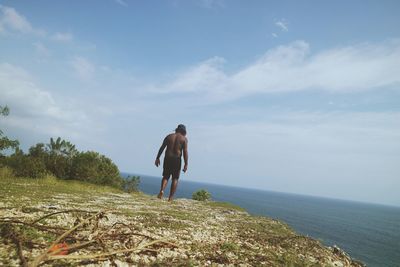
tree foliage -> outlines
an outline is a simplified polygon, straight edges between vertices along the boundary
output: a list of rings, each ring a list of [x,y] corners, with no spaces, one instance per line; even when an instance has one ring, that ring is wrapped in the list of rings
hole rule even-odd
[[[5,161],[6,165],[10,167],[15,171],[15,175],[18,176],[38,178],[47,174],[51,174],[60,179],[70,179],[83,181],[96,184],[113,186],[123,189],[128,186],[134,192],[133,188],[137,188],[138,180],[132,179],[126,182],[120,175],[119,169],[109,158],[94,151],[80,152],[76,149],[74,145],[69,142],[58,137],[57,139],[51,138],[49,144],[39,143],[34,146],[30,147],[29,152],[25,155],[22,150],[17,149],[15,153],[7,157]]]
[[[71,177],[80,180],[97,184],[105,185],[109,185],[117,187],[121,187],[123,182],[118,169],[116,165],[108,158],[96,152],[90,151],[78,153],[73,159],[71,170]]]
[[[4,156],[2,152],[3,151],[9,149],[16,149],[19,147],[19,143],[18,140],[12,140],[5,136],[2,130],[0,128],[0,156]],[[9,108],[6,106],[0,106],[0,116],[8,116],[9,114]]]
[[[7,116],[9,115],[9,110],[8,106],[0,106],[0,115]]]
[[[60,137],[56,138],[50,138],[49,144],[39,143],[29,148],[29,151],[26,155],[19,147],[19,142],[16,140],[12,140],[2,134],[4,133],[0,129],[0,164],[5,165],[12,169],[14,176],[38,178],[45,176],[47,174],[51,174],[60,179],[73,179],[103,185],[108,185],[120,188],[130,192],[137,191],[140,177],[130,177],[123,179],[120,174],[118,167],[109,158],[94,151],[79,152],[71,142],[64,140]],[[9,113],[9,107],[0,106],[0,115],[7,116]],[[1,152],[7,149],[14,149],[14,153],[8,156],[3,155]]]
[[[7,166],[11,167],[14,172],[15,176],[22,177],[40,178],[46,176],[47,172],[44,162],[39,159],[30,156],[23,153],[23,150],[18,149],[11,155],[5,158],[5,162]]]

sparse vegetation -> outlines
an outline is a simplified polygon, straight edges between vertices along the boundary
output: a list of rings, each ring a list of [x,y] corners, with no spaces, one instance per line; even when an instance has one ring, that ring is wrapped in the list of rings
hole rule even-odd
[[[139,189],[140,180],[140,176],[129,176],[124,179],[123,186],[124,191],[128,193],[137,192]]]
[[[192,194],[192,198],[193,200],[202,201],[206,201],[211,200],[211,194],[207,191],[203,189],[201,189],[197,191]]]
[[[68,251],[68,255],[49,256],[47,265],[56,266],[79,266],[89,259],[92,265],[120,265],[157,266],[204,266],[208,265],[281,266],[361,266],[348,257],[323,246],[317,241],[295,233],[285,224],[268,218],[251,216],[228,203],[195,201],[184,199],[178,199],[171,203],[140,193],[127,194],[113,187],[96,185],[80,181],[58,179],[51,175],[41,179],[15,178],[9,168],[2,167],[0,173],[0,265],[18,266],[23,258],[30,264],[41,255],[46,255],[46,250],[63,234],[77,225],[82,225],[58,242],[70,247],[88,244],[73,251]],[[149,244],[148,250],[138,248],[138,244]],[[131,249],[125,253],[118,253],[118,250]],[[16,244],[20,242],[21,249],[19,254]]]

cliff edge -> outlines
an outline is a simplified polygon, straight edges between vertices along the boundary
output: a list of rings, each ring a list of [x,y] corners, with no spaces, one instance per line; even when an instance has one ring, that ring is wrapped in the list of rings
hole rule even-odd
[[[171,203],[140,193],[126,194],[106,187],[102,187],[71,181],[59,181],[51,178],[41,180],[0,178],[0,265],[9,266],[144,266],[261,266],[364,266],[360,262],[352,260],[348,255],[337,247],[331,248],[323,246],[319,241],[298,234],[282,222],[264,217],[252,216],[240,208],[226,203],[210,202],[202,202],[185,199],[178,199]]]

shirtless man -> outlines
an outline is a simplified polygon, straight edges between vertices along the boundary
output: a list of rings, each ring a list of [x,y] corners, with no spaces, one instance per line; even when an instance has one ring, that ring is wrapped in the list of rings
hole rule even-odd
[[[183,152],[184,162],[183,172],[187,172],[188,160],[188,141],[186,137],[186,128],[183,124],[179,124],[174,133],[166,136],[159,150],[154,164],[158,167],[160,164],[160,157],[166,147],[166,151],[164,159],[163,168],[163,177],[161,183],[161,188],[157,198],[161,199],[164,193],[164,190],[167,185],[170,176],[172,176],[172,180],[169,198],[168,201],[172,201],[174,195],[176,190],[180,173],[181,165],[181,157]]]

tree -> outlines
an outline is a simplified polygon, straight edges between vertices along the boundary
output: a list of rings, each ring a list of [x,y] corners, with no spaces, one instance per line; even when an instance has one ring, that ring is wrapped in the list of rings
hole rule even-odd
[[[17,148],[15,152],[11,155],[5,158],[6,165],[12,168],[14,172],[15,176],[22,177],[36,178],[40,178],[45,176],[47,172],[46,167],[43,161],[37,158],[24,154],[21,149]]]
[[[12,140],[5,136],[2,130],[0,128],[0,156],[4,156],[2,152],[3,150],[10,149],[17,149],[19,146],[19,141],[17,140]],[[6,106],[0,106],[0,115],[4,116],[8,116],[9,114],[9,108]]]
[[[46,158],[48,154],[45,148],[45,144],[43,143],[39,143],[34,146],[30,147],[29,151],[29,155],[33,157],[44,159]]]
[[[96,152],[92,151],[78,153],[73,159],[71,171],[71,178],[97,184],[106,185],[110,185],[116,187],[121,188],[123,184],[123,180],[120,176],[120,173],[117,166],[108,158]]]
[[[73,159],[78,153],[78,151],[73,144],[68,141],[62,139],[59,137],[55,140],[50,137],[50,143],[46,145],[47,156],[45,159],[46,168],[58,178],[71,178],[71,170]],[[43,148],[42,146],[36,148],[35,152]]]
[[[38,178],[50,173],[59,178],[79,180],[102,185],[109,185],[129,191],[138,191],[139,177],[131,177],[124,182],[117,167],[110,159],[105,156],[93,151],[83,152],[79,152],[73,144],[59,137],[56,139],[50,138],[49,144],[39,143],[34,146],[30,147],[28,154],[24,154],[19,148],[19,144],[18,140],[12,140],[5,136],[0,128],[0,164],[11,168],[16,176]],[[7,106],[0,106],[0,116],[8,116],[10,111]],[[10,148],[15,149],[14,153],[8,156],[3,156],[2,151]]]
[[[46,145],[48,149],[51,154],[62,155],[64,155],[68,157],[73,157],[78,152],[74,145],[68,141],[61,139],[61,137],[58,137],[55,142],[53,138],[50,138],[50,143]]]
[[[0,115],[7,116],[9,115],[9,110],[8,106],[0,106]]]

